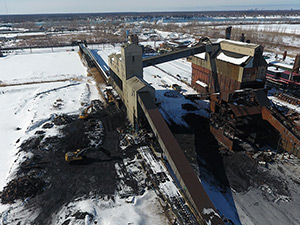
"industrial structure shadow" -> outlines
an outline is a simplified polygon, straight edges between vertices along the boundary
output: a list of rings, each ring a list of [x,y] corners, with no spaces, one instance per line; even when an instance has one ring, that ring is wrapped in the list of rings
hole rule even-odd
[[[187,114],[184,118],[186,122],[190,125],[190,132],[194,134],[195,146],[195,150],[196,154],[199,173],[198,174],[202,184],[213,203],[219,212],[220,215],[227,219],[228,224],[241,224],[234,201],[231,190],[232,190],[229,181],[227,177],[226,170],[222,156],[220,153],[219,146],[218,142],[210,131],[209,123],[209,119],[200,116],[195,114]]]

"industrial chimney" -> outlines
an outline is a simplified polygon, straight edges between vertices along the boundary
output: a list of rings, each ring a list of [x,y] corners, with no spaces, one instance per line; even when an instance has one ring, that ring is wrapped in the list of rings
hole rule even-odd
[[[231,34],[232,26],[230,26],[226,28],[226,30],[225,39],[230,40],[231,38]]]
[[[299,73],[300,59],[300,54],[297,54],[295,58],[295,60],[293,68],[293,72],[298,73]]]
[[[133,44],[138,45],[139,43],[139,42],[137,34],[131,34],[129,37],[129,42]]]

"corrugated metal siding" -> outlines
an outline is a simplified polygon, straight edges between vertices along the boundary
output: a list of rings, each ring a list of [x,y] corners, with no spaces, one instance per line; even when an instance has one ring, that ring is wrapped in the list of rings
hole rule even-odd
[[[213,79],[210,79],[210,72],[208,69],[195,64],[192,64],[192,87],[196,89],[197,91],[201,93],[205,93],[208,91],[212,93],[215,92],[214,83],[213,84]],[[222,91],[230,91],[240,89],[242,83],[238,81],[230,78],[230,76],[226,76],[218,74],[218,80],[221,92]],[[209,87],[208,89],[201,86],[197,84],[196,83],[197,79],[207,84]],[[236,67],[232,67],[232,71],[234,70],[236,71],[240,68]]]
[[[241,81],[245,82],[249,82],[254,81],[256,80],[256,76],[258,72],[256,67],[254,68],[245,68],[244,71],[243,76],[243,80]]]
[[[241,82],[242,80],[242,71],[240,72],[241,68],[243,70],[243,68],[239,66],[235,65],[225,62],[218,60],[216,60],[217,73],[223,76],[225,76],[237,81]]]
[[[199,66],[195,64],[192,64],[192,87],[196,89],[198,92],[202,93],[206,93],[208,89],[203,87],[200,85],[196,84],[196,81],[199,80],[202,82],[207,83],[205,84],[209,85],[209,70],[203,67]]]

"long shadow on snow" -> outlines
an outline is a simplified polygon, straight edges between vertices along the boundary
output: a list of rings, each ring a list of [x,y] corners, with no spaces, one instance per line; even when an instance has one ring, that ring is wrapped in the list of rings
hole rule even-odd
[[[226,171],[222,156],[219,151],[219,147],[218,143],[214,137],[210,132],[209,125],[209,120],[198,115],[192,113],[184,116],[183,119],[190,125],[190,129],[180,127],[173,124],[171,128],[174,133],[178,133],[187,132],[194,134],[195,142],[195,149],[196,153],[199,172],[198,174],[200,178],[202,184],[208,195],[219,212],[223,216],[236,225],[241,224],[234,201],[231,191],[231,188],[225,171]]]

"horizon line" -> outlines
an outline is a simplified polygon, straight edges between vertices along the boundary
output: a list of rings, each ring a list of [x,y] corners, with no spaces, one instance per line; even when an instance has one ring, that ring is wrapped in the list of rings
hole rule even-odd
[[[152,13],[198,13],[217,12],[221,12],[219,11],[226,12],[276,12],[290,11],[291,12],[296,11],[300,11],[300,5],[299,3],[299,8],[283,9],[260,9],[253,7],[254,8],[244,9],[232,9],[230,10],[226,9],[206,10],[169,10],[163,11],[165,10],[151,11],[119,11],[95,12],[57,12],[27,13],[12,13],[0,14],[0,16],[24,16],[29,15],[27,16],[36,15],[66,15],[64,14],[72,15],[76,15],[97,14],[131,14]]]

